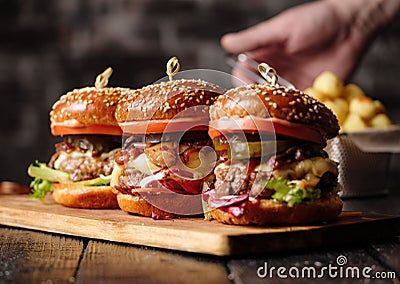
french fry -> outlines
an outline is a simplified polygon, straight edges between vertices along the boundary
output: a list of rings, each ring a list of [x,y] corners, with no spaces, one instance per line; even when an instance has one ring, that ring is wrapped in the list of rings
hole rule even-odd
[[[335,98],[337,99],[325,101],[324,103],[327,107],[331,109],[334,114],[336,115],[339,122],[339,125],[342,125],[344,122],[349,112],[349,107],[346,100],[342,98]]]
[[[373,117],[370,121],[370,125],[371,127],[382,128],[390,126],[392,124],[391,121],[387,115],[383,113],[380,113]]]
[[[336,116],[342,131],[349,132],[362,130],[371,127],[385,127],[392,124],[389,117],[388,117],[384,106],[379,100],[375,100],[365,95],[364,91],[357,85],[352,83],[344,85],[340,78],[333,73],[326,70],[316,77],[311,87],[305,89],[304,92],[309,95],[325,104]]]
[[[365,97],[365,93],[364,92],[358,85],[354,84],[346,84],[343,90],[342,96],[350,103],[352,99],[360,97]]]
[[[362,130],[367,128],[367,126],[365,122],[356,114],[352,113],[350,113],[347,117],[342,127],[342,130],[346,132],[352,132]]]
[[[350,102],[349,109],[351,113],[356,114],[362,118],[363,119],[368,120],[372,118],[376,113],[375,111],[375,107],[374,103],[372,99],[367,97],[357,97]]]
[[[322,93],[328,97],[332,99],[338,97],[342,93],[343,87],[343,83],[339,77],[333,73],[328,71],[325,71],[316,77],[313,83],[313,88]]]

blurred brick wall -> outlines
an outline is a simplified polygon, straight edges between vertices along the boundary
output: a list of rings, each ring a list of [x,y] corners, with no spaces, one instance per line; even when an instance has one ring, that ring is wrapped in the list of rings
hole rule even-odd
[[[282,0],[278,1],[268,0],[235,1],[223,0],[115,0],[111,1],[97,0],[38,1],[30,0],[10,1],[0,0],[0,93],[2,100],[0,150],[0,180],[11,180],[28,183],[29,179],[25,173],[28,164],[36,159],[46,161],[52,153],[54,143],[60,139],[50,136],[48,114],[51,106],[61,94],[73,88],[93,84],[96,75],[108,66],[115,68],[109,85],[138,87],[152,82],[164,76],[165,63],[171,55],[178,55],[183,69],[207,68],[230,72],[224,60],[224,51],[220,48],[219,39],[222,34],[247,27],[274,15],[287,8],[307,1]],[[398,21],[378,38],[353,80],[358,83],[372,96],[379,97],[388,105],[391,116],[400,121],[398,110],[399,95],[396,89],[400,67],[400,22]]]

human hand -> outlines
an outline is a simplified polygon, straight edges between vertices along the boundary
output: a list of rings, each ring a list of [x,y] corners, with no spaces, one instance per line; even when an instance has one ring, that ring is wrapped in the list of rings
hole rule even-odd
[[[259,62],[265,62],[276,69],[277,73],[300,89],[310,86],[314,78],[323,71],[329,70],[338,75],[342,80],[346,80],[352,73],[364,52],[370,38],[360,30],[352,27],[352,16],[343,13],[343,9],[339,9],[328,1],[317,1],[292,8],[271,19],[240,32],[226,35],[221,38],[221,45],[229,52],[236,54],[245,52],[250,57]],[[244,73],[240,73],[239,69],[234,69],[231,73],[243,80],[249,82]]]

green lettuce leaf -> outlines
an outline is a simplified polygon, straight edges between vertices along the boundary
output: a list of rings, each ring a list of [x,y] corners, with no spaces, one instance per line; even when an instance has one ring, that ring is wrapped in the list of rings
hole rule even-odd
[[[61,171],[49,168],[45,163],[40,163],[42,162],[35,161],[35,164],[31,164],[28,168],[28,175],[35,178],[39,178],[51,182],[70,182],[70,178],[68,173]]]
[[[294,183],[288,180],[280,179],[272,179],[266,184],[266,188],[275,190],[275,192],[272,196],[272,199],[281,202],[286,202],[290,208],[295,204],[301,203],[306,200],[313,202],[316,199],[320,198],[321,193],[320,189],[316,188],[310,188],[304,189],[300,188]]]
[[[111,180],[111,175],[108,176],[100,175],[101,176],[93,179],[76,182],[75,182],[71,184],[77,185],[90,186],[94,186],[109,185]]]
[[[32,191],[30,195],[32,198],[36,198],[42,200],[40,201],[44,201],[45,196],[47,192],[53,192],[53,189],[52,182],[48,181],[49,180],[44,180],[40,178],[34,178],[34,179],[30,184]]]
[[[53,192],[53,188],[52,183],[57,182],[68,183],[73,185],[94,186],[109,185],[111,180],[111,175],[107,176],[101,175],[98,177],[93,179],[76,182],[71,181],[70,176],[68,173],[50,168],[44,163],[39,162],[35,161],[36,162],[28,167],[28,175],[34,178],[30,185],[32,189],[31,197],[39,199],[43,201],[45,196],[47,192]]]

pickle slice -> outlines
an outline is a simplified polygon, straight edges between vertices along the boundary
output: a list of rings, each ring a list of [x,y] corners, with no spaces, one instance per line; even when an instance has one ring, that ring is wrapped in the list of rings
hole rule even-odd
[[[229,143],[227,140],[217,138],[213,140],[214,144],[214,147],[217,152],[224,150],[229,150],[228,154],[230,159],[246,159],[259,157],[271,155],[275,154],[295,145],[299,142],[292,140],[283,140],[253,141],[251,142],[233,141]]]
[[[276,147],[275,141],[260,141],[256,142],[234,142],[230,143],[230,147],[229,156],[230,159],[245,159],[258,157],[270,155],[275,153]]]

